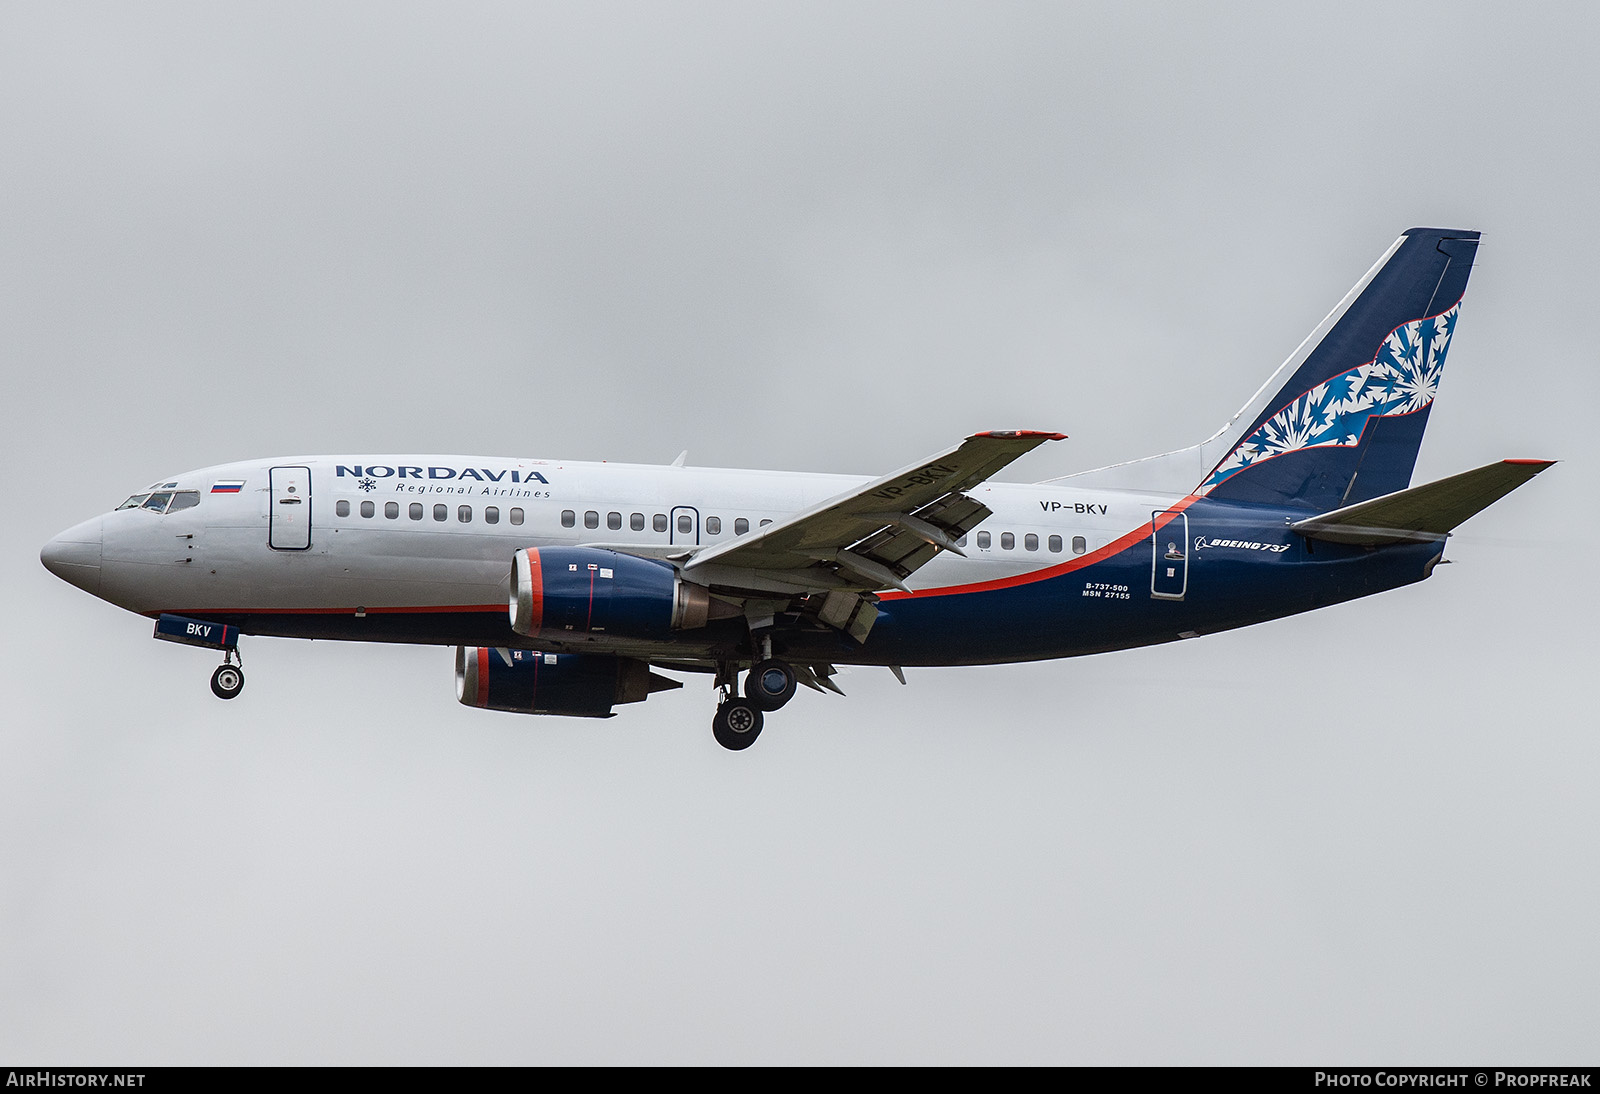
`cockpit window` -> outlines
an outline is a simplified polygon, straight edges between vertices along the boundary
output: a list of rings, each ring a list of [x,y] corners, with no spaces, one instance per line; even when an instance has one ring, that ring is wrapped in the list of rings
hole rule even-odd
[[[117,507],[118,510],[140,508],[157,513],[168,513],[200,505],[200,495],[198,491],[159,491],[161,492],[135,494]]]

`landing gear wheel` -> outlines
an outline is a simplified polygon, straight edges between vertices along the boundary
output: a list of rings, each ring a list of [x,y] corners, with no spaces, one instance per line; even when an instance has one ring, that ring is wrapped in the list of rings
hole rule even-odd
[[[780,709],[794,696],[797,686],[797,677],[792,667],[780,659],[767,659],[756,664],[747,675],[744,688],[745,694],[749,701],[763,711],[770,712]]]
[[[745,700],[732,699],[719,705],[713,721],[713,733],[717,743],[730,750],[742,750],[752,745],[761,732],[764,720],[762,712],[753,704]]]
[[[244,685],[244,676],[240,667],[232,664],[223,664],[216,669],[211,678],[210,685],[213,692],[218,698],[226,700],[234,698],[241,692]]]

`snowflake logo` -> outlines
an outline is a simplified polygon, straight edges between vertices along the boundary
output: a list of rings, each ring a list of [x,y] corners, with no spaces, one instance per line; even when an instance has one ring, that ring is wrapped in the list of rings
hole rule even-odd
[[[363,477],[358,482],[359,488],[366,492],[370,492],[376,488],[376,481],[369,477]]]
[[[1392,331],[1371,361],[1335,376],[1309,390],[1265,421],[1216,467],[1197,492],[1204,494],[1243,469],[1282,454],[1312,448],[1357,446],[1370,419],[1410,414],[1430,406],[1437,393],[1441,373],[1460,307],[1459,302],[1445,313],[1404,324]]]

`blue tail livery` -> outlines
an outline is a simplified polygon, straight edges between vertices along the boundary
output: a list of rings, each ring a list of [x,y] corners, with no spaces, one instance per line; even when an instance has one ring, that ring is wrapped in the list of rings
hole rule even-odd
[[[239,696],[243,682],[239,635],[454,645],[457,698],[466,706],[525,715],[604,717],[680,682],[661,673],[704,674],[718,694],[712,735],[724,748],[743,750],[800,690],[838,694],[837,665],[919,668],[1052,659],[1199,637],[1422,581],[1434,573],[1453,529],[1550,466],[1550,460],[1510,459],[1415,487],[1410,480],[1453,338],[1479,237],[1471,231],[1412,228],[1400,237],[1220,432],[1191,448],[1032,484],[993,482],[1000,469],[1064,434],[1035,430],[985,430],[881,477],[642,465],[481,456],[384,453],[254,459],[169,476],[51,540],[40,559],[58,577],[110,603],[156,620],[157,638],[224,651],[211,688],[223,700]]]
[[[1359,290],[1255,419],[1251,420],[1196,491],[1207,496],[1324,510],[1377,497],[1407,488],[1442,374],[1478,242],[1479,233],[1411,228]]]

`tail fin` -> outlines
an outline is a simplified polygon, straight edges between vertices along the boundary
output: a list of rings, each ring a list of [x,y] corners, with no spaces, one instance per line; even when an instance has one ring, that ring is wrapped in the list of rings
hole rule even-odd
[[[1083,474],[1111,485],[1183,489],[1221,499],[1287,505],[1325,511],[1403,490],[1409,483],[1479,240],[1478,232],[1415,228],[1401,236],[1222,431],[1198,447]]]
[[[1409,484],[1478,243],[1479,233],[1412,228],[1352,293],[1299,363],[1195,490],[1216,498],[1298,505],[1323,511],[1404,490]]]

